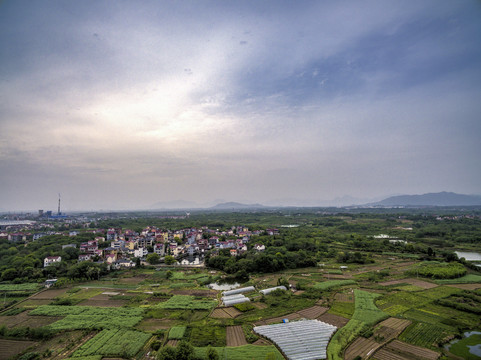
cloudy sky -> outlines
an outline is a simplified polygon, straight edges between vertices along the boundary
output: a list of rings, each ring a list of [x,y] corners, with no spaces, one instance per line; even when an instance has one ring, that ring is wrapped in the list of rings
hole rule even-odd
[[[56,209],[59,192],[64,209],[138,209],[181,200],[201,204],[228,201],[269,204],[320,205],[342,196],[369,199],[392,195],[447,191],[481,195],[481,2],[472,0],[370,1],[54,1],[7,0],[0,2],[0,210]]]

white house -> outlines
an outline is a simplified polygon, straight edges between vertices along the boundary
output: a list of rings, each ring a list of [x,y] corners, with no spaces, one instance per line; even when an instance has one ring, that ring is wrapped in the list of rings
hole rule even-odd
[[[134,250],[134,257],[141,258],[147,256],[148,252],[146,248],[139,248]]]
[[[61,262],[61,256],[49,256],[44,259],[44,267],[46,267],[54,263],[58,263]]]

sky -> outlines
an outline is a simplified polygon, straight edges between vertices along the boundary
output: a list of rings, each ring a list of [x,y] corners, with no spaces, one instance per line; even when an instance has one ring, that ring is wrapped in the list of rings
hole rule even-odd
[[[394,195],[446,191],[481,195],[481,2],[464,0],[292,1],[124,1],[120,0],[44,1],[10,0],[0,1],[0,211],[56,210],[60,193],[63,210],[138,209],[167,206],[204,206],[226,201],[272,205],[324,205],[366,201]]]

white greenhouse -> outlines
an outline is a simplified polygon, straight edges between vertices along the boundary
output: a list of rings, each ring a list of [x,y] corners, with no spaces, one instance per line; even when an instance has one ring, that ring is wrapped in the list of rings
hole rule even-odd
[[[284,286],[278,286],[276,287],[270,288],[262,290],[260,290],[260,293],[264,295],[266,295],[274,291],[279,289],[282,290],[286,291],[288,289]]]
[[[236,295],[224,296],[221,298],[222,301],[235,299],[236,298],[242,298],[246,297],[242,294],[234,294]]]
[[[255,288],[252,286],[248,286],[250,287],[241,288],[225,291],[223,292],[223,296],[228,296],[236,294],[238,294],[246,292],[250,292],[255,291]]]
[[[227,307],[227,306],[231,306],[237,304],[248,302],[250,302],[250,299],[244,296],[240,297],[228,297],[228,298],[223,300],[224,305]]]
[[[327,358],[327,346],[332,335],[337,329],[335,326],[327,324],[318,320],[303,320],[294,322],[254,327],[253,331],[271,340],[279,347],[289,360],[314,360]]]

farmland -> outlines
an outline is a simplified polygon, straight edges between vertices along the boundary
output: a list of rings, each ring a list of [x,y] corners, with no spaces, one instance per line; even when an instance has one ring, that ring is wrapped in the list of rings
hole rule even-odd
[[[112,271],[96,280],[62,278],[62,285],[41,291],[38,283],[28,282],[24,284],[2,283],[0,287],[7,311],[0,313],[0,338],[6,344],[12,340],[13,354],[39,353],[44,360],[121,358],[130,359],[162,358],[163,351],[174,351],[189,344],[196,355],[205,360],[208,351],[216,351],[222,359],[284,359],[278,348],[266,337],[254,332],[255,327],[278,326],[282,329],[303,320],[320,321],[338,327],[327,348],[327,359],[353,359],[357,356],[386,360],[401,356],[431,359],[450,356],[444,345],[465,331],[480,329],[481,274],[467,264],[445,256],[443,248],[435,244],[447,239],[433,239],[432,229],[443,225],[441,221],[413,215],[407,220],[390,215],[362,214],[326,215],[301,213],[295,216],[231,214],[211,215],[229,232],[230,224],[245,220],[248,225],[263,229],[267,226],[280,229],[277,235],[258,234],[247,243],[248,252],[233,257],[228,249],[214,249],[207,260],[211,267],[188,267],[159,265]],[[240,287],[254,286],[255,290],[248,293],[249,303],[225,307],[221,300],[222,292],[210,289],[205,284],[221,280],[240,283]],[[372,237],[379,233],[385,233],[407,239],[412,245],[393,244]],[[471,221],[469,231],[463,232],[461,224],[453,223],[444,231],[454,228],[465,237],[474,241],[476,237],[471,232],[475,225]],[[282,285],[290,290],[263,295],[260,290]],[[413,231],[399,229],[406,221],[417,226]],[[263,244],[267,248],[262,252],[252,250],[253,244]],[[279,228],[279,224],[295,222],[298,227]],[[422,237],[427,221],[430,228],[429,237]],[[211,234],[199,232],[197,238],[206,240]],[[223,236],[227,240],[236,236],[232,232]],[[459,242],[468,249],[475,245]],[[179,225],[174,219],[169,224]]]

